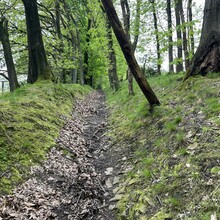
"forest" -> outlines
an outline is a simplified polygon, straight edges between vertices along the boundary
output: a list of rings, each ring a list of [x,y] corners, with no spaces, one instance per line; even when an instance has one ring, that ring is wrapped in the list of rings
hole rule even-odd
[[[220,46],[220,0],[195,1],[191,0],[75,0],[0,0],[0,192],[0,219],[49,219],[146,220],[171,220],[175,219],[204,220],[220,220],[220,134]]]

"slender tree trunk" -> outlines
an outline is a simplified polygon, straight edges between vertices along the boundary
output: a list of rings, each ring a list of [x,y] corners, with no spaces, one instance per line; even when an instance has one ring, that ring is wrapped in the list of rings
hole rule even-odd
[[[173,57],[173,42],[172,33],[173,35],[172,28],[172,19],[171,4],[171,0],[167,0],[167,9],[166,7],[167,12],[168,30],[168,42],[169,46],[168,50],[169,64],[169,73],[173,73],[174,72]]]
[[[180,14],[180,10],[178,1],[180,0],[176,0],[175,3],[175,9],[176,25],[177,42],[177,55],[178,61],[176,67],[176,72],[178,73],[182,71],[183,71],[182,54],[182,34],[181,29]]]
[[[80,34],[78,28],[78,26],[76,30],[77,34],[77,46],[79,53],[79,66],[80,76],[79,74],[80,78],[80,84],[83,85],[85,84],[85,78],[83,66],[83,58],[81,45],[80,38]]]
[[[3,18],[0,18],[0,41],[2,42],[4,54],[6,64],[7,68],[8,77],[10,90],[12,92],[17,88],[19,87],[19,83],[18,82],[15,68],[13,60],[11,48],[9,39],[8,26],[8,22],[5,17],[1,17]]]
[[[64,51],[63,38],[62,40],[63,36],[62,35],[60,23],[61,19],[60,4],[59,0],[56,0],[55,3],[55,28],[57,36],[59,40],[59,48],[58,50],[59,54],[57,58],[58,59],[62,59],[62,55]],[[60,72],[60,81],[63,83],[67,83],[67,73],[64,67],[61,67]]]
[[[45,79],[49,79],[51,76],[52,72],[47,61],[47,59],[43,42],[40,24],[37,5],[37,0],[22,0],[25,8],[25,13],[28,37],[28,44],[29,60],[28,79],[28,83],[32,83],[37,82],[38,78]]]
[[[114,89],[112,90],[117,91],[119,87],[119,82],[117,72],[116,57],[115,52],[113,46],[113,42],[112,31],[111,26],[107,18],[106,19],[107,35],[108,41],[109,59],[110,65],[109,63],[108,75],[111,89]]]
[[[190,24],[188,30],[188,38],[190,41],[190,50],[193,55],[194,55],[195,46],[194,37],[194,29],[192,21],[193,17],[192,12],[192,0],[188,0],[187,10],[188,14],[188,21]]]
[[[102,3],[104,7],[109,20],[123,53],[129,67],[139,86],[145,96],[149,102],[151,106],[158,105],[160,104],[160,102],[148,83],[139,65],[138,64],[134,55],[130,41],[123,29],[115,10],[113,4],[111,0],[102,0]]]
[[[59,0],[56,0],[55,3],[55,29],[59,39],[63,38],[62,37],[61,29],[60,24],[61,13],[60,12],[60,7]]]
[[[152,8],[153,12],[154,24],[155,34],[156,40],[157,56],[157,74],[160,75],[161,75],[161,63],[160,65],[161,61],[160,46],[159,35],[158,28],[158,24],[155,5],[155,0],[151,0]]]
[[[72,51],[72,60],[75,65],[78,62],[76,57],[77,51],[77,38],[73,32],[74,31],[70,30],[71,39]],[[78,28],[77,24],[76,22],[71,14],[67,3],[66,0],[63,0],[63,4],[65,12],[67,18],[68,24],[74,23],[76,27],[77,30]],[[75,84],[77,83],[78,73],[77,68],[73,68],[71,71],[72,81],[73,84]]]
[[[89,32],[91,28],[92,22],[92,21],[89,17],[88,19],[87,33],[86,36],[86,45],[87,43],[86,48],[84,54],[84,70],[85,84],[90,85],[92,88],[93,84],[93,76],[91,75],[89,75],[88,67],[89,65],[89,58],[88,49],[90,42],[90,36]]]
[[[182,27],[183,42],[183,46],[185,61],[184,59],[185,63],[184,61],[185,65],[185,70],[187,70],[189,66],[189,59],[188,44],[187,35],[186,31],[185,18],[183,9],[182,0],[179,0],[180,14],[181,21]]]
[[[200,75],[205,75],[211,72],[220,72],[220,13],[219,15],[220,1],[218,0],[206,0],[205,5],[203,23],[200,41],[199,45],[195,54],[193,58],[192,63],[186,74],[185,79],[185,80],[189,77],[195,75],[202,74]]]
[[[125,33],[126,33],[129,40],[130,42],[130,8],[127,0],[120,0],[122,12],[123,18],[124,27]],[[134,95],[133,82],[133,77],[131,72],[129,68],[128,67],[127,72],[128,86],[128,90],[130,95]]]
[[[140,32],[139,28],[140,30],[140,25],[141,9],[141,0],[136,0],[136,12],[134,24],[134,40],[132,46],[134,52],[135,52],[138,42]]]

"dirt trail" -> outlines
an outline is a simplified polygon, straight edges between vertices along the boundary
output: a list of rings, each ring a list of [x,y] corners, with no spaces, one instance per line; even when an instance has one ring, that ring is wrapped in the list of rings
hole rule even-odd
[[[52,219],[58,219],[63,220],[68,219],[77,220],[81,219],[110,220],[114,220],[113,211],[117,200],[112,193],[119,183],[121,164],[126,158],[121,159],[122,155],[111,149],[112,144],[105,134],[107,127],[107,111],[104,102],[104,95],[99,92],[93,92],[84,100],[78,100],[76,104],[71,118],[67,119],[65,124],[60,133],[56,146],[52,148],[47,157],[47,160],[40,166],[33,167],[31,170],[31,178],[13,191],[12,195],[5,196],[0,198],[0,219],[37,219],[41,220]]]

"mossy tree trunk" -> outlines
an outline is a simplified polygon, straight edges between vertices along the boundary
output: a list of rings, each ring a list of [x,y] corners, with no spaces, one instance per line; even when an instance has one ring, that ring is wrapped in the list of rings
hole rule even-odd
[[[5,17],[1,17],[3,18],[0,18],[0,40],[2,43],[4,54],[6,64],[7,68],[8,77],[10,90],[11,92],[15,90],[19,85],[17,78],[15,67],[13,60],[12,54],[11,47],[9,39],[8,26],[8,22],[6,18]]]
[[[34,83],[39,79],[37,78],[45,79],[49,79],[51,76],[52,71],[48,64],[44,46],[42,36],[39,18],[37,4],[37,0],[22,0],[25,8],[25,13],[27,29],[28,45],[29,59],[28,80],[27,78],[28,83]]]
[[[220,72],[220,12],[219,14],[220,6],[220,1],[218,0],[206,0],[205,3],[203,23],[201,36],[199,45],[196,52],[194,56],[190,67],[189,68],[185,77],[185,80],[189,77],[197,74],[204,75],[208,74],[210,72]]]
[[[123,29],[115,10],[113,4],[111,0],[102,0],[102,2],[111,25],[113,29],[119,44],[121,48],[128,65],[134,77],[143,93],[149,102],[151,106],[155,105],[159,105],[160,103],[157,97],[151,88],[146,79],[139,65],[138,64],[134,55],[132,47],[128,37]]]

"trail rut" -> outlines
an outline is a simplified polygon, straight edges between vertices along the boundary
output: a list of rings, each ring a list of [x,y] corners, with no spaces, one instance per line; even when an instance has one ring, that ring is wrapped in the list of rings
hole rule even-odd
[[[117,198],[112,200],[113,195],[112,191],[117,185],[120,177],[116,175],[119,173],[120,166],[116,166],[121,156],[112,153],[110,149],[111,141],[105,134],[108,122],[108,113],[105,105],[103,92],[93,92],[84,100],[77,100],[71,118],[65,118],[65,124],[61,130],[55,146],[50,150],[45,161],[39,166],[35,166],[31,168],[31,178],[15,189],[11,195],[4,196],[0,198],[0,219],[37,219],[41,220],[45,219],[64,219],[78,220],[82,219],[109,220],[115,220],[113,212]]]

